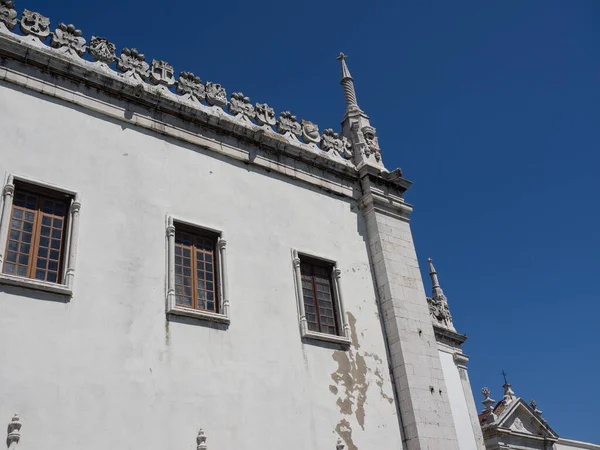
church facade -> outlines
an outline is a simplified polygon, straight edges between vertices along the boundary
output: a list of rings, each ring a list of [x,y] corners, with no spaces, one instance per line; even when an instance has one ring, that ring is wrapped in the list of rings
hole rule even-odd
[[[53,25],[46,15],[24,9],[19,15],[12,0],[0,0],[0,113],[2,193],[0,220],[0,330],[3,344],[0,371],[0,416],[8,425],[8,448],[191,448],[343,449],[484,450],[488,444],[485,425],[477,412],[461,346],[466,337],[456,331],[433,262],[429,261],[432,295],[425,294],[410,227],[411,206],[402,198],[411,184],[398,169],[386,169],[375,129],[359,106],[352,76],[341,53],[342,88],[346,109],[339,132],[270,107],[189,72],[177,72],[164,60],[148,59],[134,47],[118,51],[108,38],[85,35],[73,25]]]

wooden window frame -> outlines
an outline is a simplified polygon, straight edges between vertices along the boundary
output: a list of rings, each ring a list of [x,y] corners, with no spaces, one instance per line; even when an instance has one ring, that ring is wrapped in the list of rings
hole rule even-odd
[[[166,311],[167,315],[180,315],[200,319],[230,324],[230,306],[227,287],[226,242],[221,231],[198,225],[180,218],[169,215],[167,219],[166,235],[167,239],[167,270]],[[176,229],[198,236],[209,237],[215,241],[214,261],[214,276],[216,312],[196,308],[192,308],[177,304],[176,291],[175,257],[176,239]],[[196,272],[195,266],[192,273]]]
[[[0,283],[72,296],[77,250],[79,223],[79,215],[81,206],[78,193],[72,190],[27,177],[14,174],[9,174],[2,190],[2,203],[0,219]],[[64,218],[61,246],[60,265],[56,282],[34,279],[29,271],[27,276],[22,276],[3,273],[8,242],[11,220],[14,210],[13,205],[15,190],[28,192],[55,200],[64,200],[67,208]],[[35,265],[36,249],[39,243],[39,235],[37,240],[31,243],[32,247],[30,254],[30,264]],[[41,214],[37,212],[36,217]]]
[[[350,329],[346,317],[341,286],[341,271],[336,262],[331,260],[292,249],[292,260],[294,272],[294,278],[298,310],[300,331],[303,338],[331,342],[346,345],[351,344],[350,335]],[[303,291],[301,266],[302,260],[311,264],[329,268],[333,308],[337,329],[337,334],[331,334],[318,331],[309,330],[305,309],[305,305]]]

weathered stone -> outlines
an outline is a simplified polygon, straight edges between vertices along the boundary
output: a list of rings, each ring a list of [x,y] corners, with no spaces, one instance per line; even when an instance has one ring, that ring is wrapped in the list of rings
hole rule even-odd
[[[63,23],[60,23],[57,29],[52,33],[51,44],[52,47],[58,49],[59,52],[72,56],[82,56],[86,49],[85,45],[86,41],[82,36],[82,31],[75,28],[75,26],[71,24],[67,25]]]
[[[206,94],[206,100],[209,105],[214,106],[218,106],[222,108],[227,104],[227,96],[226,91],[219,83],[206,82],[205,86]]]
[[[166,62],[161,60],[153,60],[151,65],[150,76],[151,81],[155,84],[160,84],[169,87],[173,86],[175,83],[174,72],[173,67]]]
[[[13,30],[17,23],[17,13],[14,7],[14,2],[11,0],[0,0],[0,23],[3,23],[9,30]]]
[[[297,117],[293,115],[288,111],[284,111],[286,112],[281,112],[279,118],[277,122],[277,132],[288,136],[292,136],[297,138],[302,135],[302,129],[301,125],[297,121]]]
[[[257,115],[253,106],[250,102],[250,97],[245,96],[241,93],[232,93],[230,101],[228,107],[229,111],[237,117],[247,121],[251,121]]]
[[[347,138],[342,136],[340,138],[339,134],[334,132],[333,129],[330,128],[325,130],[321,136],[320,148],[326,151],[331,151],[338,156],[345,158],[351,158],[352,154],[352,150],[350,142]]]
[[[311,122],[306,120],[302,120],[301,124],[302,128],[302,137],[305,143],[312,143],[316,144],[320,142],[320,137],[318,127],[317,125]]]
[[[132,78],[143,82],[148,76],[149,65],[145,61],[145,56],[137,51],[135,48],[130,49],[125,47],[117,61],[117,68],[125,74],[122,75],[126,78]]]
[[[109,64],[116,60],[116,48],[114,44],[110,42],[105,38],[101,37],[92,36],[89,43],[87,50],[91,57],[96,61],[101,62],[108,65]]]
[[[264,125],[273,126],[277,123],[275,116],[274,108],[269,107],[265,102],[264,104],[256,103],[256,120],[260,125]]]
[[[41,14],[27,10],[24,10],[20,22],[20,26],[21,32],[25,35],[32,35],[38,38],[42,41],[46,39],[50,34],[50,19],[41,15]]]
[[[202,85],[200,77],[195,76],[192,72],[181,72],[177,84],[177,93],[181,94],[183,99],[184,99],[199,103],[205,98],[205,87]]]

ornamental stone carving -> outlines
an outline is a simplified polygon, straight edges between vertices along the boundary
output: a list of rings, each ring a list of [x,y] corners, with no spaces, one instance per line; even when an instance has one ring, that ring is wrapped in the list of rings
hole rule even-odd
[[[250,97],[245,96],[241,93],[232,93],[230,101],[228,107],[229,111],[237,117],[245,120],[250,121],[256,116],[256,113],[254,107],[250,102]]]
[[[376,160],[379,162],[381,161],[381,150],[380,150],[375,128],[371,126],[364,126],[361,130],[365,140],[367,147],[365,151],[367,157],[373,154]]]
[[[14,7],[14,2],[11,0],[0,0],[0,23],[3,23],[9,30],[13,30],[17,23],[17,13]]]
[[[336,446],[336,450],[344,450],[345,446],[345,445],[341,439],[342,438],[338,438]]]
[[[196,437],[197,443],[197,450],[207,450],[207,446],[206,442],[207,438],[205,434],[203,429],[201,428],[198,432],[197,439]]]
[[[11,421],[8,426],[7,433],[7,437],[6,441],[9,449],[15,449],[19,441],[21,436],[21,432],[20,432],[22,424],[20,422],[19,415],[15,413]]]
[[[275,113],[273,108],[269,107],[266,103],[264,104],[256,103],[256,121],[261,125],[266,125],[271,127],[275,125],[277,122],[275,117]]]
[[[284,111],[286,112],[281,112],[279,118],[277,122],[277,132],[285,135],[289,137],[293,137],[297,138],[302,135],[302,129],[301,125],[297,121],[297,117],[293,115],[288,111]]]
[[[38,38],[42,41],[46,39],[50,34],[50,19],[41,15],[41,14],[27,10],[24,10],[20,22],[20,26],[21,32],[25,35],[32,35]]]
[[[128,48],[124,48],[121,53],[120,57],[117,60],[117,68],[122,71],[125,78],[132,78],[138,81],[143,81],[147,78],[149,66],[145,61],[145,56],[137,51],[135,48],[130,49]]]
[[[352,156],[352,151],[350,141],[345,137],[341,136],[333,131],[334,130],[330,128],[325,130],[321,136],[320,148],[325,151],[330,152],[330,151],[339,156],[347,159]]]
[[[449,309],[447,300],[444,294],[441,294],[441,296],[436,296],[435,298],[431,298],[427,297],[427,301],[429,306],[430,314],[439,322],[447,326],[452,326],[452,318]]]
[[[227,97],[226,90],[219,84],[210,82],[206,82],[205,86],[206,94],[206,99],[207,103],[211,106],[218,106],[222,108],[227,104]]]
[[[192,72],[181,72],[177,84],[177,93],[181,94],[183,99],[189,100],[193,102],[200,103],[205,97],[205,87],[202,85],[200,77],[195,76]]]
[[[302,128],[302,137],[305,143],[312,143],[316,144],[320,142],[320,137],[319,133],[318,126],[310,121],[302,120],[301,124]]]
[[[109,65],[116,60],[116,48],[114,44],[110,42],[105,38],[101,37],[92,36],[89,43],[88,48],[88,52],[92,58],[96,61]]]
[[[173,67],[164,61],[158,60],[153,60],[151,65],[150,76],[152,83],[156,84],[160,84],[169,87],[173,86],[175,83],[174,72]]]
[[[86,41],[82,36],[82,31],[75,28],[75,26],[71,24],[67,25],[63,23],[60,23],[57,29],[52,33],[51,46],[60,52],[72,56],[82,56],[86,49],[85,45]]]

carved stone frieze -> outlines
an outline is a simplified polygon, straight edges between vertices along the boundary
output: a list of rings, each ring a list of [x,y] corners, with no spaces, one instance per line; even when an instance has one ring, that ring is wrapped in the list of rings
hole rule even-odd
[[[274,126],[277,122],[275,116],[274,108],[269,107],[265,102],[264,104],[256,103],[256,121],[261,125]]]
[[[320,140],[319,130],[317,125],[311,122],[306,120],[301,120],[302,133],[302,137],[305,143],[309,143],[319,144]]]
[[[352,149],[351,145],[349,141],[345,136],[341,136],[333,131],[334,130],[330,128],[325,130],[321,136],[320,148],[325,151],[332,152],[338,156],[348,159],[352,157]]]
[[[250,121],[256,116],[256,113],[254,107],[250,102],[250,97],[245,96],[241,93],[232,93],[230,101],[228,107],[229,111],[237,117],[245,120]]]
[[[227,96],[226,91],[219,83],[206,82],[205,85],[206,95],[206,99],[207,103],[211,106],[218,106],[222,108],[227,104]]]
[[[134,48],[130,49],[125,47],[122,51],[120,56],[117,60],[117,68],[122,71],[125,78],[132,78],[139,81],[144,81],[148,76],[149,65],[145,60],[145,55],[141,54]]]
[[[67,25],[63,23],[60,23],[57,29],[52,33],[51,46],[60,52],[72,56],[82,56],[86,49],[86,41],[82,36],[82,31],[75,28],[75,26],[71,24]]]
[[[0,0],[0,23],[3,23],[9,30],[13,30],[17,23],[17,13],[14,7],[14,2],[11,0]]]
[[[300,124],[297,120],[297,117],[293,115],[288,111],[284,111],[286,112],[281,112],[279,118],[277,122],[277,132],[278,132],[287,136],[292,137],[299,138],[302,134],[302,128]]]
[[[200,77],[195,76],[192,72],[181,72],[177,84],[177,93],[181,94],[183,99],[189,100],[193,102],[200,103],[205,97],[205,88],[201,81]]]
[[[116,48],[114,44],[110,42],[105,38],[101,37],[92,36],[89,43],[87,50],[90,55],[94,60],[108,65],[116,60]]]
[[[27,36],[32,35],[38,38],[42,41],[46,39],[50,34],[50,19],[36,12],[32,12],[27,9],[23,11],[20,23],[20,28],[22,33]]]
[[[151,64],[150,75],[152,83],[157,84],[163,85],[169,87],[173,86],[175,84],[174,71],[172,66],[166,62],[161,60],[153,60]]]

